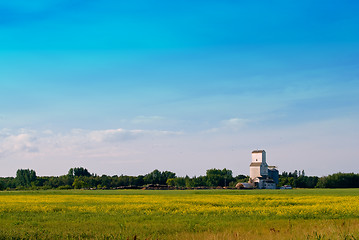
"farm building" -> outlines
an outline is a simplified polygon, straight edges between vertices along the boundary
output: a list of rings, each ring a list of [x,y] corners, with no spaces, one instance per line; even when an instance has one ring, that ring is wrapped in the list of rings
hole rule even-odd
[[[252,151],[252,161],[250,165],[250,178],[249,183],[253,184],[253,186],[262,189],[275,189],[279,179],[279,173],[275,166],[268,166],[267,162],[266,161],[266,154],[265,150],[256,150]]]
[[[238,189],[253,189],[254,185],[250,183],[237,183],[235,187]]]

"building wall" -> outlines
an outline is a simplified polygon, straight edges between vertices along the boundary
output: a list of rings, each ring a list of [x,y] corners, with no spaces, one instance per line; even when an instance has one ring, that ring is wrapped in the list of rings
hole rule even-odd
[[[263,176],[263,177],[268,175],[268,165],[265,163],[264,162],[261,166],[260,171],[260,175]]]
[[[273,179],[273,181],[277,184],[279,184],[279,171],[277,169],[273,168],[272,169],[268,169],[268,177],[272,179]]]
[[[250,177],[252,180],[256,180],[254,179],[261,176],[260,173],[260,166],[258,166],[252,167],[254,166],[250,167]]]
[[[274,183],[264,183],[264,188],[267,189],[276,189],[276,184]]]
[[[250,166],[250,178],[254,180],[255,178],[262,177],[266,177],[268,175],[268,171],[267,164],[262,164],[259,166]]]
[[[261,162],[266,163],[266,153],[264,150],[261,152],[252,152],[252,162]]]

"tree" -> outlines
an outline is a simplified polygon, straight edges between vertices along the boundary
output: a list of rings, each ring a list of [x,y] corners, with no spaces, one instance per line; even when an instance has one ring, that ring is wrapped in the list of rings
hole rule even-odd
[[[176,179],[175,177],[175,186],[178,187],[185,187],[186,185],[186,183],[185,178],[181,177],[177,177]]]
[[[176,174],[172,172],[168,171],[166,171],[160,172],[160,171],[156,169],[150,173],[146,174],[143,179],[145,183],[150,184],[166,184],[167,179],[172,178],[176,178]]]
[[[141,186],[144,185],[144,176],[142,175],[140,175],[136,177],[135,176],[133,184],[137,186]]]
[[[161,173],[159,170],[156,169],[150,173],[146,174],[144,177],[144,179],[145,183],[150,184],[158,184],[160,183]]]
[[[210,186],[227,186],[229,183],[230,182],[234,180],[233,176],[232,175],[232,171],[225,168],[223,170],[217,169],[210,169],[206,171],[206,175],[208,184]]]
[[[30,187],[32,182],[35,182],[37,178],[36,173],[34,170],[24,169],[18,169],[16,175],[16,180],[17,186]]]
[[[74,175],[74,169],[72,168],[70,168],[67,175],[70,177],[73,177]]]
[[[168,179],[167,179],[166,183],[169,187],[170,186],[174,187],[176,182],[175,179],[176,178],[170,178]]]
[[[176,174],[170,171],[163,171],[161,175],[161,179],[162,183],[166,179],[167,182],[167,179],[172,178],[176,178]]]
[[[201,176],[197,177],[195,175],[192,179],[193,185],[195,187],[201,187],[199,186],[203,187],[208,186],[207,182],[208,178],[205,176]]]
[[[109,188],[111,183],[111,177],[110,177],[106,175],[102,175],[100,179],[100,183],[102,187]]]
[[[341,172],[334,174],[319,178],[317,185],[317,187],[322,188],[358,188],[359,186],[359,174],[349,173],[339,173]]]
[[[91,176],[91,175],[86,168],[80,167],[79,168],[75,168],[74,167],[73,172],[76,177],[84,176],[88,177]]]
[[[72,185],[75,189],[80,189],[85,187],[85,182],[79,178],[75,178],[75,179]]]

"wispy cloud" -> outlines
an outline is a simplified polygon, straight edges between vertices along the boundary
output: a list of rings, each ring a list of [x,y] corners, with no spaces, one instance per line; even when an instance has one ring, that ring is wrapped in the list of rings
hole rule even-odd
[[[142,137],[151,136],[156,136],[175,135],[179,135],[183,133],[181,132],[168,131],[154,130],[135,130],[115,129],[110,129],[108,130],[91,131],[86,134],[92,141],[99,142],[118,142],[131,140]]]
[[[234,118],[230,118],[232,119],[224,120],[221,123],[221,124],[223,128],[225,128],[233,130],[238,130],[244,127],[249,121],[248,119]]]
[[[3,156],[14,154],[20,152],[32,153],[33,152],[38,152],[39,150],[36,144],[37,139],[36,138],[36,137],[30,134],[26,133],[21,133],[13,135],[12,135],[8,133],[6,134],[5,135],[3,131],[0,137],[0,157]]]
[[[239,174],[247,174],[250,157],[250,151],[256,148],[263,148],[267,150],[269,163],[280,166],[280,171],[291,171],[295,169],[304,169],[308,174],[321,175],[341,171],[345,172],[352,171],[358,159],[354,157],[346,160],[349,164],[343,165],[340,160],[345,152],[349,152],[355,149],[358,136],[358,127],[354,126],[355,121],[349,118],[342,118],[324,121],[318,121],[307,124],[260,129],[251,126],[256,123],[248,119],[230,118],[217,123],[219,127],[205,133],[189,133],[155,130],[145,130],[111,129],[97,130],[75,129],[65,133],[61,133],[53,131],[34,131],[23,129],[14,131],[7,129],[0,130],[0,162],[4,163],[4,167],[0,169],[0,175],[5,176],[15,172],[19,168],[32,168],[39,171],[39,174],[64,174],[70,167],[79,166],[85,166],[97,173],[116,174],[143,174],[157,168],[174,171],[180,174],[197,175],[210,168],[228,168]],[[323,164],[328,168],[322,169]]]
[[[231,119],[222,120],[218,125],[218,127],[212,128],[204,131],[204,133],[208,133],[225,132],[231,131],[232,132],[236,132],[246,127],[250,121],[249,119],[235,118],[229,118]]]
[[[106,130],[92,131],[87,134],[92,141],[99,142],[111,142],[126,141],[134,139],[139,137],[144,134],[142,130],[134,130],[114,129],[108,129],[110,130]]]
[[[0,131],[0,157],[3,157],[11,155],[23,155],[28,153],[37,152],[42,153],[51,151],[56,152],[69,152],[76,153],[91,149],[92,154],[94,150],[108,149],[117,145],[118,144],[143,138],[149,138],[182,135],[182,132],[155,130],[136,130],[116,129],[96,130],[74,129],[66,133],[56,133],[50,130],[41,131],[41,132],[25,129],[20,129],[16,131],[12,131],[9,129],[4,129]]]

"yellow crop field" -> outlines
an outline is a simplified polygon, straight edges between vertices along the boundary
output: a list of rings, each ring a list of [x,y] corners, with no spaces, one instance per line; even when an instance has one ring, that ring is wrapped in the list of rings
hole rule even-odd
[[[279,190],[265,191],[251,190],[247,191],[227,190],[150,191],[136,190],[90,191],[48,191],[0,192],[0,239],[8,239],[119,239],[254,239],[258,238],[277,239],[359,239],[359,190],[324,190],[314,189],[312,190]]]

